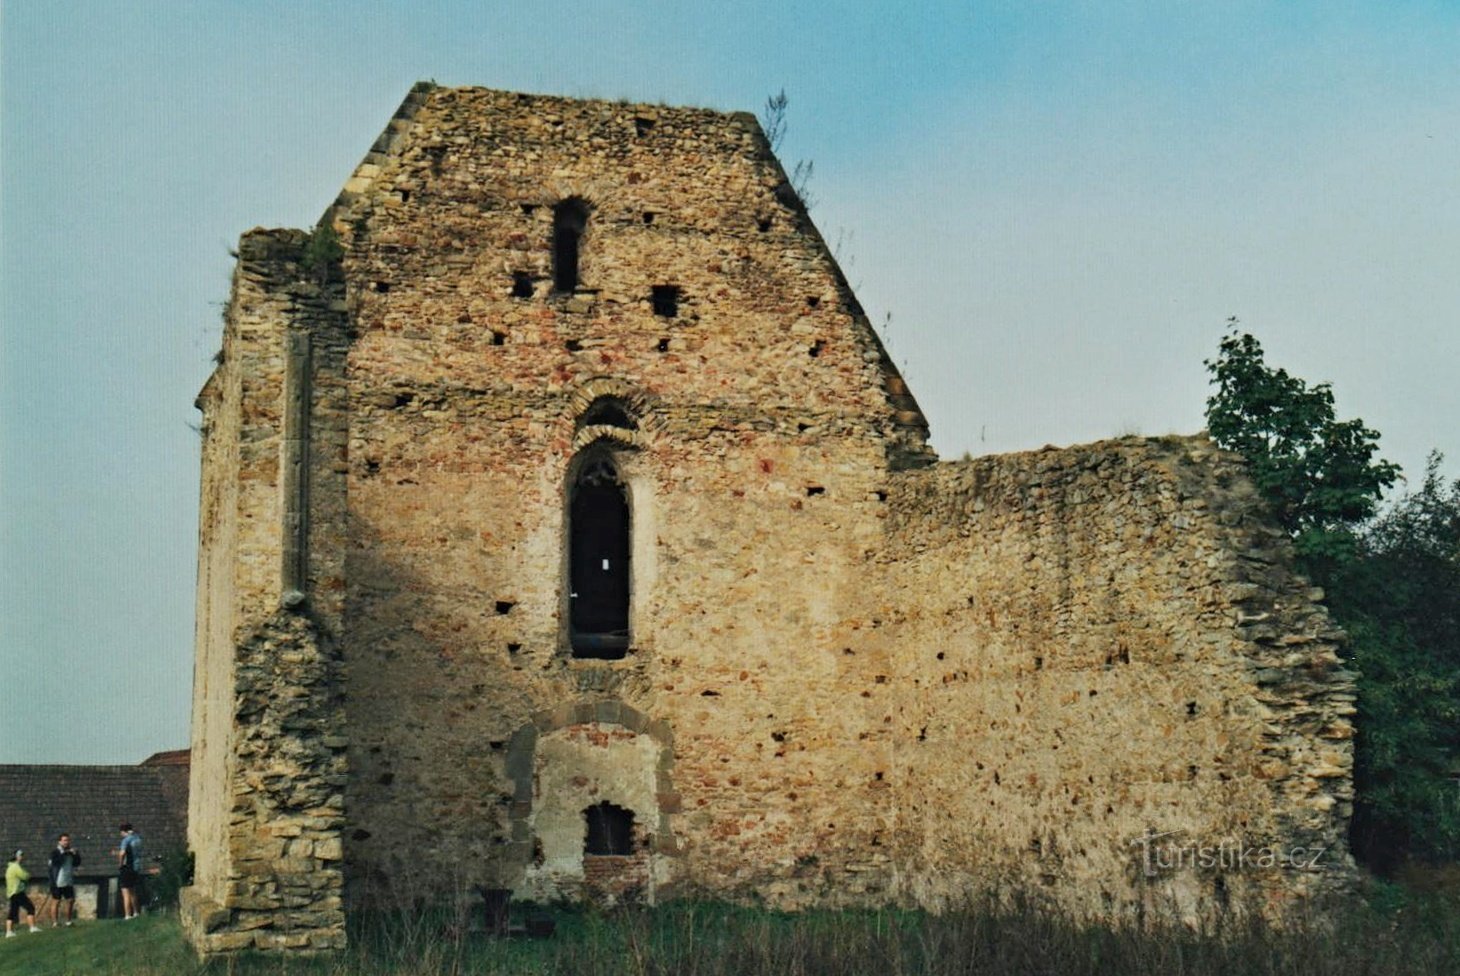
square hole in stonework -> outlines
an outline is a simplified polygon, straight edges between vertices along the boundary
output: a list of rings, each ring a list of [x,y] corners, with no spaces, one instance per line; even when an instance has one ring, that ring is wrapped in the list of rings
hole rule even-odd
[[[651,291],[651,302],[654,314],[663,317],[671,318],[677,316],[680,296],[680,287],[673,285],[654,285]]]

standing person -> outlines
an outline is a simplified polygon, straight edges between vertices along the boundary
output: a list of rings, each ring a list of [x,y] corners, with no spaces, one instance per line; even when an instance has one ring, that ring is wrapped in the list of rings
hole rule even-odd
[[[51,853],[49,860],[49,874],[51,903],[50,910],[53,928],[59,924],[60,907],[64,901],[66,907],[66,926],[72,926],[75,914],[75,895],[74,880],[75,870],[81,863],[81,854],[71,846],[70,836],[63,832],[58,838],[56,847]]]
[[[26,893],[26,885],[31,877],[22,865],[23,850],[16,850],[6,869],[6,889],[9,902],[9,908],[6,923],[6,939],[14,936],[13,926],[20,920],[21,913],[27,915],[30,933],[40,931],[35,923],[35,906]]]
[[[130,823],[124,822],[119,827],[122,837],[118,850],[119,880],[123,903],[124,920],[129,920],[141,914],[141,909],[139,893],[141,884],[142,856],[142,839],[134,830]]]

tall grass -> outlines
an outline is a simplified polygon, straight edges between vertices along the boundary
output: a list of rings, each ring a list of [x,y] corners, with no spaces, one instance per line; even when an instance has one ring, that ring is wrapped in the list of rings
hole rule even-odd
[[[1460,973],[1460,900],[1450,895],[1396,896],[1384,908],[1358,908],[1328,925],[1274,930],[1257,925],[1235,925],[1218,932],[1197,932],[1177,926],[1116,927],[1078,924],[1025,907],[978,907],[939,916],[898,910],[784,913],[712,903],[679,902],[653,909],[554,910],[558,930],[551,940],[495,939],[472,931],[458,916],[410,913],[351,918],[351,949],[336,956],[307,959],[246,955],[199,966],[183,946],[175,920],[149,917],[140,923],[101,922],[0,944],[0,973],[161,976],[195,973],[219,976],[463,976],[470,974],[544,974],[548,976],[861,976],[1010,974],[1014,976],[1120,976],[1140,974],[1167,976],[1455,976]]]

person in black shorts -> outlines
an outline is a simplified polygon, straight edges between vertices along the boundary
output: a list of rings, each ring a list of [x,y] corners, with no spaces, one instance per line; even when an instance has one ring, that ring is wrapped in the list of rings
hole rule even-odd
[[[122,896],[124,921],[141,915],[140,891],[142,862],[142,848],[141,837],[134,830],[130,823],[124,822],[119,827],[122,837],[118,850],[119,881]]]
[[[22,915],[27,916],[29,931],[34,932],[40,931],[35,924],[35,906],[26,894],[26,886],[31,876],[22,866],[23,850],[16,850],[6,868],[5,876],[8,901],[8,911],[5,938],[14,937],[14,927],[20,920]]]
[[[74,880],[75,870],[81,863],[81,854],[71,846],[70,835],[63,833],[58,837],[56,848],[51,852],[48,867],[51,900],[50,911],[52,927],[60,925],[61,906],[65,906],[65,926],[72,925],[75,915],[75,893]]]

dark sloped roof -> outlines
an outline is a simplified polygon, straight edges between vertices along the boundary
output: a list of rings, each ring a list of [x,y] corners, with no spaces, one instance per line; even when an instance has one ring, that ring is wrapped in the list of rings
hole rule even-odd
[[[82,874],[114,874],[120,822],[130,822],[143,839],[144,856],[149,860],[185,848],[187,805],[184,769],[183,788],[178,790],[178,767],[130,766],[0,765],[0,847],[6,861],[17,847],[26,850],[26,866],[33,876],[44,876],[46,861],[59,833],[67,832],[83,857]]]

